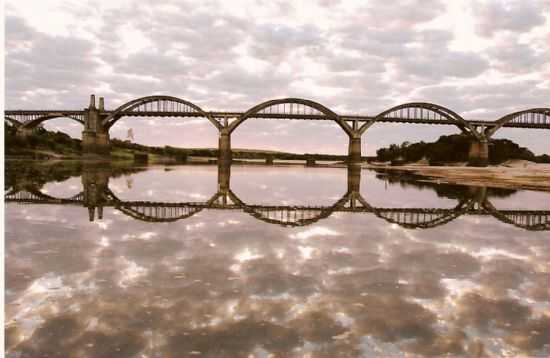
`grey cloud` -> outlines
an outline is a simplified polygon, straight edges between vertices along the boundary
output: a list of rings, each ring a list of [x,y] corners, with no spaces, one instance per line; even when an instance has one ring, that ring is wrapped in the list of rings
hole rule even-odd
[[[441,80],[445,78],[452,77],[464,78],[475,77],[481,74],[490,67],[488,62],[477,54],[471,52],[443,51],[439,54],[435,51],[426,53],[420,49],[411,54],[411,56],[399,63],[400,65],[401,76],[407,76],[421,78],[436,80]]]
[[[151,51],[144,51],[129,55],[126,59],[117,64],[115,68],[118,73],[133,73],[148,76],[152,76],[159,79],[162,79],[181,76],[186,74],[190,71],[190,66],[176,56],[171,56],[164,54],[155,53]]]
[[[550,89],[539,87],[539,82],[532,80],[521,81],[502,83],[491,83],[474,85],[456,86],[436,86],[423,88],[416,92],[416,96],[422,98],[432,98],[435,103],[448,103],[451,109],[459,112],[485,112],[489,118],[504,115],[511,112],[529,107],[543,107],[548,105],[548,98],[550,98]]]
[[[331,14],[328,22],[306,21],[295,4],[287,2],[261,2],[261,10],[271,16],[253,17],[247,11],[226,13],[218,1],[191,2],[171,1],[157,7],[147,3],[129,3],[104,9],[93,4],[63,5],[55,8],[70,12],[73,22],[92,12],[96,13],[101,26],[87,28],[95,39],[85,40],[70,35],[59,37],[45,34],[27,25],[22,17],[9,16],[6,20],[6,100],[8,108],[55,107],[81,108],[87,104],[89,93],[104,95],[110,108],[137,97],[154,94],[168,94],[187,99],[208,109],[227,109],[244,110],[264,100],[289,96],[313,99],[339,112],[376,114],[400,102],[419,99],[442,104],[468,115],[497,117],[511,109],[548,105],[550,83],[544,83],[549,74],[547,33],[543,32],[529,43],[519,42],[516,34],[505,37],[499,34],[490,48],[481,52],[461,51],[450,48],[454,35],[451,29],[436,30],[427,24],[447,11],[445,2],[432,0],[425,2],[406,0],[394,2],[375,0],[350,10],[339,1],[320,1],[315,10]],[[516,1],[509,6],[490,4],[476,12],[477,26],[492,34],[504,30],[522,29],[539,23],[550,2],[520,3]],[[178,144],[178,138],[169,127],[155,126],[158,135],[145,144]],[[146,49],[126,53],[125,33],[130,29],[146,40]],[[483,83],[483,75],[494,72],[509,77],[507,83]],[[134,122],[136,132],[148,132],[152,127],[144,122]],[[538,76],[542,81],[515,80],[517,74]],[[253,131],[243,131],[249,134],[241,143],[259,143]],[[283,139],[292,142],[291,147],[296,148],[303,144],[298,135]],[[386,131],[384,141],[403,137]],[[331,141],[320,129],[315,128],[316,134],[324,140]],[[454,88],[448,83],[452,79],[464,84]],[[433,132],[419,128],[412,136]],[[202,138],[192,138],[193,145],[200,147]],[[511,9],[522,15],[509,20]],[[267,123],[260,131],[268,133],[273,129]],[[258,68],[247,67],[250,60],[259,64]],[[96,93],[97,88],[107,88],[106,93]],[[272,145],[287,146],[274,139]],[[537,148],[548,148],[540,141]],[[333,147],[340,147],[339,137]],[[162,136],[167,143],[157,142]],[[368,145],[369,153],[376,148]]]
[[[529,73],[534,71],[547,64],[550,53],[548,50],[542,53],[535,51],[533,47],[529,44],[519,42],[517,38],[511,36],[501,39],[492,46],[487,52],[490,57],[495,63],[494,67],[503,72],[512,74],[519,73]]]
[[[320,30],[314,25],[309,25],[297,27],[292,27],[282,24],[261,24],[251,29],[250,35],[252,44],[251,53],[260,59],[267,60],[280,60],[287,56],[292,51],[296,51],[305,47],[318,46],[322,43],[322,38],[320,34]]]
[[[369,1],[364,10],[359,17],[364,17],[365,23],[370,24],[376,27],[380,26],[385,27],[403,27],[414,26],[431,20],[443,14],[446,8],[444,2],[439,0],[429,0],[425,1],[413,0],[401,0],[395,1],[376,0]]]
[[[61,97],[68,92],[77,93],[86,88],[89,93],[100,84],[93,75],[100,65],[94,56],[95,45],[90,41],[73,37],[50,36],[30,28],[22,19],[15,17],[8,17],[6,21],[6,97],[13,100],[9,105],[16,105],[37,106],[32,102],[25,102],[32,98],[32,92],[39,90],[53,94],[46,103],[42,102],[38,106],[47,107],[61,101]],[[69,98],[69,102],[73,99]]]
[[[505,2],[493,0],[485,2],[477,2],[473,4],[475,13],[477,18],[476,30],[480,35],[489,37],[500,31],[523,32],[529,32],[532,28],[544,24],[546,20],[543,14],[546,5],[540,1],[528,1],[514,0]]]

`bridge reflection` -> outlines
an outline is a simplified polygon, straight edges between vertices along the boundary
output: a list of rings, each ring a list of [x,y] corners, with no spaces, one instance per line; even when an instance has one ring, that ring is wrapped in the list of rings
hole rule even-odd
[[[230,183],[231,173],[231,165],[222,163],[218,165],[218,180],[217,191],[208,200],[192,202],[163,202],[122,200],[109,187],[109,179],[112,174],[109,170],[97,168],[84,168],[82,175],[83,191],[71,197],[61,198],[51,196],[41,191],[39,186],[26,183],[5,192],[6,203],[33,204],[69,205],[87,207],[90,221],[103,218],[103,207],[111,207],[130,217],[141,221],[163,223],[187,219],[204,210],[235,210],[242,211],[263,222],[291,227],[311,225],[336,213],[352,213],[373,214],[389,223],[410,229],[428,229],[446,224],[464,215],[491,216],[502,222],[527,230],[550,230],[550,210],[499,210],[490,202],[487,187],[471,187],[463,197],[458,198],[456,206],[452,208],[413,208],[373,207],[360,193],[361,175],[361,168],[353,165],[347,167],[347,189],[340,199],[330,205],[322,206],[304,206],[260,205],[247,203],[240,199],[231,189]]]

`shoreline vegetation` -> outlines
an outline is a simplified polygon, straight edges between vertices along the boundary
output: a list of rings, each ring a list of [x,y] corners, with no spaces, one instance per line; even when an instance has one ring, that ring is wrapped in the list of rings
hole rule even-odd
[[[5,153],[7,160],[84,160],[82,156],[81,141],[73,138],[62,132],[53,132],[42,129],[24,138],[17,138],[15,130],[9,127],[5,127]],[[108,161],[133,161],[145,157],[147,162],[160,164],[173,163],[183,163],[191,160],[201,163],[206,163],[217,160],[219,150],[212,148],[181,148],[169,146],[159,147],[143,145],[111,138],[111,155]],[[232,148],[232,155],[234,160],[252,160],[265,161],[266,159],[291,161],[296,160],[304,161],[310,159],[325,161],[344,162],[348,157],[344,155],[316,154],[299,154],[279,151]]]
[[[488,168],[467,167],[468,139],[461,135],[441,136],[435,143],[406,143],[379,149],[376,157],[363,157],[363,167],[383,172],[389,172],[420,176],[422,180],[441,183],[550,191],[550,156],[545,154],[537,156],[509,140],[501,139],[492,141]],[[11,127],[5,127],[6,161],[31,160],[54,163],[83,161],[80,140],[72,138],[65,133],[40,130],[24,139],[16,137],[15,132]],[[216,162],[218,153],[217,149],[189,149],[170,147],[151,147],[119,140],[113,138],[110,162],[116,166],[123,163],[152,164],[207,164]],[[301,164],[309,159],[322,162],[315,165],[336,167],[345,165],[347,155],[297,154],[277,151],[233,149],[234,163],[261,164],[275,160],[277,165]]]

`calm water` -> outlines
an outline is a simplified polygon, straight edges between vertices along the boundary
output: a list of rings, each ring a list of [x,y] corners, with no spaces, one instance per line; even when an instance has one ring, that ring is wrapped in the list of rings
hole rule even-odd
[[[9,357],[318,357],[505,356],[546,357],[550,355],[550,193],[428,184],[372,172],[333,168],[242,166],[188,166],[137,168],[56,167],[8,165],[6,179],[6,345]]]

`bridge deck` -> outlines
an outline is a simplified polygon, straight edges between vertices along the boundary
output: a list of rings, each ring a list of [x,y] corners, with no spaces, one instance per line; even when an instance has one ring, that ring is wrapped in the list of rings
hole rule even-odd
[[[5,111],[5,115],[9,117],[39,117],[46,116],[50,117],[55,116],[81,116],[85,114],[85,110],[59,110],[9,110]],[[198,112],[144,111],[124,111],[119,114],[124,116],[135,117],[169,117],[180,118],[184,117],[195,118],[204,117]],[[330,120],[325,115],[319,114],[289,114],[267,113],[256,113],[252,118],[273,119],[300,120]],[[403,123],[439,125],[456,125],[455,121],[440,119],[414,118],[401,118],[394,117],[378,119],[378,122],[391,123]],[[516,128],[550,129],[550,124],[544,123],[518,123],[510,122],[504,124],[503,127]],[[375,118],[374,116],[349,114],[339,116],[346,121],[354,121],[360,123],[370,122]],[[242,115],[244,112],[218,111],[206,112],[215,118],[236,118]],[[493,121],[474,119],[473,120],[465,120],[473,126],[479,126],[492,127],[496,125]],[[105,115],[110,115],[114,111],[104,111]]]

